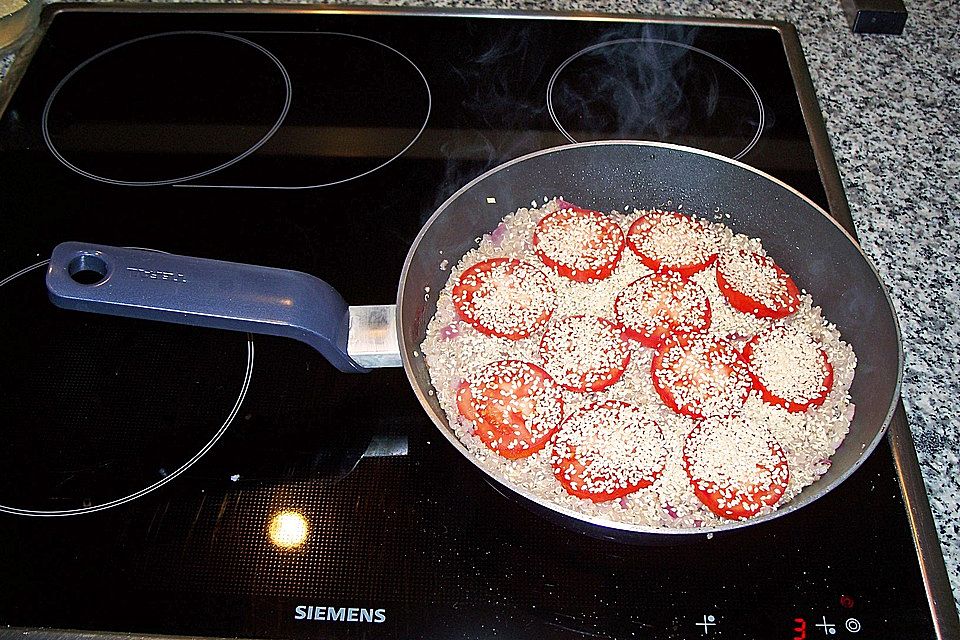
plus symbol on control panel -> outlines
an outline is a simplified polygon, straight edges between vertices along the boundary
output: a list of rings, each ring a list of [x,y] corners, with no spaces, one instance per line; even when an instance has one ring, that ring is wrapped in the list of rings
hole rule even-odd
[[[823,615],[822,617],[822,622],[814,626],[823,628],[824,634],[827,635],[836,635],[836,625],[828,623]]]
[[[716,626],[715,619],[714,615],[703,615],[703,621],[696,623],[696,626],[703,626],[703,634],[707,634],[709,631],[709,627]]]

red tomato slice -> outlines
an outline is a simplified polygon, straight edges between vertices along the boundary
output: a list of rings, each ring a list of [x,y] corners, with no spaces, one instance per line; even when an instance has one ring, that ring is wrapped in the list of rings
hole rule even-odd
[[[457,403],[461,415],[474,426],[477,436],[492,450],[511,460],[526,457],[542,449],[559,427],[563,417],[563,401],[560,389],[546,371],[534,364],[515,360],[504,360],[488,364],[462,384],[457,394]]]
[[[621,328],[608,320],[597,316],[575,315],[550,323],[540,342],[540,351],[544,366],[553,376],[554,380],[568,390],[581,392],[601,390],[619,381],[630,360],[630,349]]]
[[[737,251],[721,256],[717,263],[717,280],[721,293],[734,309],[763,318],[779,319],[788,316],[797,310],[800,304],[799,291],[791,277],[785,272],[769,257],[745,251]]]
[[[686,438],[683,448],[684,467],[697,498],[714,513],[724,519],[741,520],[755,516],[762,507],[776,504],[784,496],[790,476],[788,464],[784,451],[768,431],[752,426],[743,417],[729,418],[713,417],[700,422]]]
[[[493,258],[474,264],[463,272],[453,290],[452,299],[460,317],[484,334],[516,340],[527,337],[548,322],[556,307],[556,293],[546,274],[536,267],[520,260],[505,258]]]
[[[555,439],[551,462],[554,474],[567,492],[577,497],[599,502],[615,499],[649,486],[662,474],[666,461],[667,453],[661,428],[641,408],[624,402],[610,400],[600,403],[592,403],[577,410],[564,421]]]
[[[627,243],[633,251],[647,267],[655,271],[672,271],[686,278],[712,264],[716,258],[719,244],[717,236],[704,221],[675,212],[649,211],[635,221],[631,226],[627,234]]]
[[[785,408],[788,412],[805,412],[809,407],[822,405],[833,386],[834,371],[825,351],[815,339],[804,331],[793,327],[774,325],[751,339],[744,348],[743,357],[756,388],[765,402]]]
[[[711,320],[711,307],[706,293],[698,284],[671,273],[658,273],[637,280],[627,286],[617,295],[614,305],[616,321],[624,327],[626,336],[636,340],[646,347],[658,348],[668,336],[704,331],[709,328]]]
[[[602,280],[610,276],[620,260],[624,246],[624,236],[619,226],[604,214],[562,203],[562,208],[546,215],[539,221],[534,232],[532,242],[537,254],[545,264],[553,269],[561,276],[582,282]]]
[[[666,405],[679,414],[695,418],[730,415],[742,407],[752,387],[752,382],[745,364],[730,341],[701,334],[691,334],[670,339],[665,342],[654,356],[651,369],[655,389]]]

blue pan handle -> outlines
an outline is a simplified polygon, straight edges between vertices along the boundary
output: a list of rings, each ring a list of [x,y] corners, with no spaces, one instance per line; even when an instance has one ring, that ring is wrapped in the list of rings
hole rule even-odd
[[[67,309],[293,338],[311,345],[342,372],[364,372],[369,370],[348,355],[351,310],[338,292],[326,282],[302,272],[175,255],[142,249],[130,249],[66,241],[53,250],[46,279],[49,298],[55,305]]]

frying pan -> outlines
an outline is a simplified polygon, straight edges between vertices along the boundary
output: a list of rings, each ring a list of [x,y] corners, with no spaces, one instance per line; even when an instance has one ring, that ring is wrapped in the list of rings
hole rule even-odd
[[[360,372],[379,366],[402,366],[424,409],[449,442],[485,473],[495,487],[554,520],[595,535],[620,539],[662,538],[736,529],[784,516],[820,498],[849,477],[874,449],[884,434],[898,399],[903,357],[898,324],[889,297],[875,270],[854,240],[822,209],[789,186],[742,163],[704,151],[661,143],[613,141],[569,145],[528,154],[484,173],[448,198],[424,225],[410,249],[401,274],[396,306],[349,307],[333,288],[313,276],[297,272],[138,250],[65,242],[54,249],[46,280],[51,301],[63,308],[292,337],[312,345],[341,371]],[[480,465],[454,434],[431,386],[427,367],[418,352],[437,301],[424,291],[441,291],[450,273],[438,266],[444,258],[454,261],[477,245],[474,239],[494,229],[505,214],[544,196],[558,196],[596,210],[607,211],[625,206],[676,208],[708,218],[719,211],[733,231],[761,239],[765,250],[807,291],[856,352],[859,361],[850,393],[856,406],[855,417],[826,474],[777,511],[747,520],[694,529],[663,529],[614,522],[581,514],[545,501]]]

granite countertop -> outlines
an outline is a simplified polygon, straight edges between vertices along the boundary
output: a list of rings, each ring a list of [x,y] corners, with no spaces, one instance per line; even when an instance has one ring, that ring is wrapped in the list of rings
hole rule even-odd
[[[906,356],[903,396],[955,597],[960,597],[960,458],[960,419],[950,408],[951,398],[960,393],[960,281],[952,274],[960,248],[960,71],[960,45],[956,25],[960,24],[960,3],[919,0],[908,5],[909,16],[903,36],[852,34],[838,0],[719,0],[715,1],[679,0],[450,0],[439,2],[369,2],[373,4],[561,10],[690,16],[714,16],[787,20],[797,27],[861,242],[890,289],[901,322]]]

